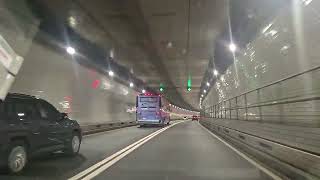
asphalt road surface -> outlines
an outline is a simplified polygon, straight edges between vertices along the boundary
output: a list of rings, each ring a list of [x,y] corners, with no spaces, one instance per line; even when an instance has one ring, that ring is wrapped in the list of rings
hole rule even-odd
[[[114,162],[102,171],[98,172],[95,168],[92,172],[97,173],[92,179],[103,180],[107,179],[114,180],[175,180],[180,179],[217,180],[221,179],[226,180],[253,180],[270,179],[268,176],[209,133],[197,122],[192,121],[188,121],[163,129],[156,127],[148,127],[144,128],[130,127],[84,137],[79,156],[73,157],[67,157],[60,153],[57,153],[32,160],[22,174],[14,176],[6,175],[0,175],[0,179],[11,180],[11,179],[18,180],[67,179],[86,171],[89,167],[94,166],[98,163],[116,153],[117,154],[122,149],[132,144],[149,135],[150,137],[133,149],[126,152],[126,155],[122,154],[123,157],[111,158]],[[86,175],[81,177],[87,179]]]

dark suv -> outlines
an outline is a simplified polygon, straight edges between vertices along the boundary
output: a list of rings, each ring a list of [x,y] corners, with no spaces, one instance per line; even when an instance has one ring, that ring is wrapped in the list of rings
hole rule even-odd
[[[30,157],[44,153],[59,151],[62,151],[70,155],[76,155],[79,151],[82,137],[79,124],[75,121],[68,118],[67,114],[59,112],[56,108],[46,101],[32,96],[20,94],[9,94],[6,98],[4,102],[0,101],[0,166],[7,169],[10,173],[19,173],[25,166]]]

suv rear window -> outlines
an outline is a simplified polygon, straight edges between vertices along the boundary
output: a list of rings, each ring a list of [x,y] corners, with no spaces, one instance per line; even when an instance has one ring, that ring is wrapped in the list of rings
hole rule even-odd
[[[36,116],[37,112],[35,105],[33,102],[24,100],[16,100],[12,101],[6,101],[3,106],[4,114],[4,116],[8,118],[10,120],[24,120],[32,118]]]
[[[158,101],[158,97],[140,97],[140,102],[157,102]]]

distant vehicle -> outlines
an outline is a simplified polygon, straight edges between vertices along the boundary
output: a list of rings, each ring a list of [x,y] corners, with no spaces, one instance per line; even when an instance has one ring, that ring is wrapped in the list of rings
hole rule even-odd
[[[170,123],[170,112],[171,110],[169,104],[170,104],[165,98],[160,95],[158,95],[150,93],[143,93],[145,94],[141,94],[136,97],[136,117],[137,123],[141,126],[143,126],[149,124],[158,125],[162,125],[162,126]]]
[[[67,114],[59,112],[56,108],[46,101],[32,96],[20,94],[8,94],[5,100],[0,102],[0,167],[5,169],[12,173],[20,173],[26,165],[30,157],[40,154],[49,152],[62,151],[67,154],[72,155],[78,154],[82,138],[79,124],[75,121],[68,118]]]
[[[195,115],[192,116],[192,121],[198,121],[199,120],[199,116]]]

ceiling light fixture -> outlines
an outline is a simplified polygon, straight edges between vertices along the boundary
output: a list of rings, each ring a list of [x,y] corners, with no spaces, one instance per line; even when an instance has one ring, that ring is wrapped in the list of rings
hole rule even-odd
[[[231,52],[235,52],[237,48],[235,44],[234,43],[230,43],[229,48]]]
[[[219,74],[217,70],[215,68],[213,72],[216,77],[218,74]]]
[[[72,55],[76,53],[76,51],[73,47],[69,46],[66,48],[67,53],[70,53],[68,54]]]
[[[113,77],[114,76],[114,72],[111,70],[108,72],[109,76]]]
[[[133,87],[134,85],[131,81],[129,85],[131,87]]]
[[[68,19],[70,26],[75,27],[77,24],[76,18],[72,16],[71,15]]]

